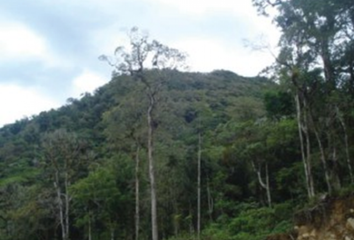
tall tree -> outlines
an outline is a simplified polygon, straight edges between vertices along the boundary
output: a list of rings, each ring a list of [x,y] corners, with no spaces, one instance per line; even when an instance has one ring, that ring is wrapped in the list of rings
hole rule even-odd
[[[126,152],[131,155],[132,158],[135,162],[135,235],[135,239],[138,240],[140,232],[140,174],[141,176],[140,163],[141,158],[140,154],[141,150],[145,147],[144,144],[146,132],[146,128],[143,119],[146,106],[141,103],[141,89],[135,88],[133,96],[130,95],[121,100],[118,106],[115,107],[104,115],[104,120],[107,125],[106,129],[106,133],[109,143],[113,145],[112,149],[115,151],[121,151]]]
[[[157,204],[155,170],[154,157],[154,133],[157,126],[157,119],[155,119],[155,113],[158,102],[158,95],[167,80],[163,71],[158,71],[156,75],[152,78],[146,70],[150,67],[159,70],[176,69],[185,67],[186,54],[182,53],[176,49],[164,45],[155,40],[150,41],[147,34],[140,31],[137,27],[133,27],[130,32],[129,37],[130,42],[129,51],[123,46],[117,47],[115,51],[115,59],[114,63],[109,57],[103,55],[99,58],[106,61],[115,68],[115,74],[128,74],[144,85],[147,98],[148,105],[146,113],[147,125],[147,147],[149,166],[150,192],[151,198],[151,214],[152,236],[152,240],[158,240],[157,206]]]
[[[75,172],[80,164],[80,156],[82,149],[82,145],[75,134],[67,132],[65,129],[60,129],[50,133],[49,133],[44,136],[42,145],[44,150],[44,166],[50,173],[53,181],[53,185],[56,196],[56,200],[58,211],[59,221],[61,229],[62,240],[70,240],[70,207],[71,197],[69,191],[70,186],[71,186]]]
[[[345,145],[347,145],[347,132],[343,120],[343,113],[347,112],[342,103],[336,100],[341,93],[350,91],[353,68],[352,59],[346,57],[352,53],[353,14],[354,4],[345,0],[341,1],[323,0],[316,1],[296,0],[252,0],[263,15],[268,7],[276,7],[278,11],[274,19],[282,34],[280,44],[280,53],[276,59],[280,70],[280,75],[287,76],[288,81],[283,83],[287,84],[293,91],[295,98],[301,148],[307,181],[307,189],[311,198],[314,194],[311,172],[311,156],[314,149],[312,142],[317,144],[319,158],[323,168],[324,179],[329,193],[340,187],[340,180],[338,170],[338,160],[335,136],[339,133],[343,135]],[[351,176],[351,166],[348,153],[346,162]],[[341,130],[338,126],[342,126]],[[314,137],[314,141],[310,140]]]

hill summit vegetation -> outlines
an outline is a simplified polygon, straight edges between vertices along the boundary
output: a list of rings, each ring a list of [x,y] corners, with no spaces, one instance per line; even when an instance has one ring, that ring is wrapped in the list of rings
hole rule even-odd
[[[99,57],[114,67],[111,81],[91,94],[86,94],[80,99],[69,99],[65,106],[7,125],[0,129],[0,240],[100,239],[157,239],[260,240],[279,233],[291,234],[293,212],[340,194],[350,194],[354,180],[352,167],[354,108],[354,4],[347,0],[320,0],[316,1],[296,0],[252,0],[260,13],[266,14],[269,7],[278,8],[274,21],[282,32],[279,55],[275,59],[275,64],[268,68],[271,78],[258,77],[246,78],[229,71],[219,70],[208,73],[178,72],[184,65],[185,55],[156,41],[151,41],[134,27],[130,35],[131,49],[117,48],[113,57],[105,56]]]

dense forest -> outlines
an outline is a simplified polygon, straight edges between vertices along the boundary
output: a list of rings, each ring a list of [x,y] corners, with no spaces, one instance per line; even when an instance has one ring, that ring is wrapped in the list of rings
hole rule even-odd
[[[278,233],[291,233],[293,221],[298,213],[332,197],[352,194],[354,177],[352,157],[354,153],[354,3],[350,0],[252,0],[261,15],[268,15],[268,10],[277,9],[274,21],[282,33],[278,54],[274,55],[274,64],[264,70],[265,77],[243,77],[227,70],[216,70],[209,73],[187,72],[185,66],[185,54],[150,39],[134,27],[129,35],[131,48],[118,47],[112,56],[101,56],[99,64],[111,64],[113,71],[111,81],[91,94],[87,93],[80,99],[68,99],[65,106],[4,126],[0,131],[0,240],[101,239],[150,239],[261,240]]]

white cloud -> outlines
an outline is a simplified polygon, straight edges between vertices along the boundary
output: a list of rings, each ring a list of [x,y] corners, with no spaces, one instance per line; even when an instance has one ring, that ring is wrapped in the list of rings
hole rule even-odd
[[[25,62],[30,61],[40,61],[44,67],[55,67],[59,66],[62,68],[70,68],[70,62],[57,54],[52,50],[46,38],[42,36],[38,33],[29,27],[22,23],[18,22],[13,22],[0,21],[0,62],[16,62],[16,64]]]
[[[180,1],[172,0],[148,0],[148,1],[161,4],[169,5],[180,11],[184,13],[191,14],[203,15],[212,12],[220,11],[223,12],[228,12],[247,13],[252,8],[251,2],[245,1],[240,1],[238,2],[234,0],[178,0]]]
[[[0,23],[0,55],[3,60],[12,60],[14,59],[19,60],[23,60],[29,58],[45,58],[46,54],[48,50],[45,40],[33,31],[22,24],[18,23],[10,22],[12,23]]]
[[[265,67],[272,62],[272,56],[267,52],[259,52],[250,50],[243,47],[229,46],[223,45],[223,43],[216,40],[208,39],[202,39],[194,38],[192,39],[186,39],[176,42],[173,46],[188,52],[189,56],[188,64],[191,66],[191,70],[194,71],[208,72],[217,69],[231,70],[241,75],[248,76],[254,76]]]
[[[276,54],[276,47],[280,34],[269,18],[258,16],[256,8],[252,6],[252,1],[216,0],[145,0],[162,6],[172,8],[179,12],[181,16],[188,15],[187,17],[206,19],[215,19],[216,24],[219,21],[218,17],[225,15],[228,19],[227,26],[220,24],[219,29],[226,32],[222,35],[212,34],[213,30],[211,26],[209,36],[200,36],[196,33],[188,36],[182,36],[169,44],[190,54],[190,60],[191,70],[198,71],[210,71],[214,69],[229,69],[241,75],[254,76],[265,67],[271,64],[275,60],[268,51],[258,52],[246,47],[242,42],[246,40],[255,44],[259,44],[268,45]],[[226,37],[228,32],[230,37]],[[264,36],[261,41],[260,36]]]
[[[108,82],[109,78],[96,73],[89,70],[84,70],[81,74],[74,79],[72,83],[73,84],[72,93],[74,97],[78,97],[83,93],[88,92],[92,93],[94,90]]]
[[[0,84],[0,126],[3,126],[5,124],[12,123],[25,117],[29,117],[36,114],[48,109],[59,107],[59,103],[49,98],[43,94],[37,89],[33,88],[26,88],[13,84]]]
[[[211,40],[193,38],[193,39],[189,38],[178,42],[172,45],[177,48],[187,52],[189,56],[188,63],[190,66],[192,71],[197,71],[206,72],[210,71],[214,69],[218,69],[222,68],[226,69],[230,66],[226,66],[225,63],[229,57],[225,52],[225,51],[218,42]]]
[[[95,48],[97,53],[97,57],[102,54],[109,55],[109,56],[113,55],[113,54],[115,50],[118,46],[129,46],[129,39],[128,37],[129,29],[120,27],[119,26],[118,24],[113,24],[109,26],[108,27],[97,30],[91,32],[91,36],[90,40],[91,46]]]

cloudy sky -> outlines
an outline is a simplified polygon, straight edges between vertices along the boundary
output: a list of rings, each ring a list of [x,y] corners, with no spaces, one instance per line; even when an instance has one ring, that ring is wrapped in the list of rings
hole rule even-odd
[[[208,72],[217,69],[227,69],[245,76],[254,76],[273,60],[268,52],[258,52],[246,47],[245,41],[255,42],[263,38],[272,45],[276,45],[279,34],[268,19],[258,16],[250,0],[237,1],[233,0],[58,0],[54,1],[42,0],[29,1],[19,0],[6,0],[0,2],[0,126],[62,105],[71,97],[79,98],[81,93],[90,92],[109,81],[112,69],[106,64],[98,60],[98,56],[102,54],[110,55],[117,46],[125,42],[126,34],[131,27],[135,26],[148,31],[151,38],[188,53],[190,57],[188,62],[192,71]]]

